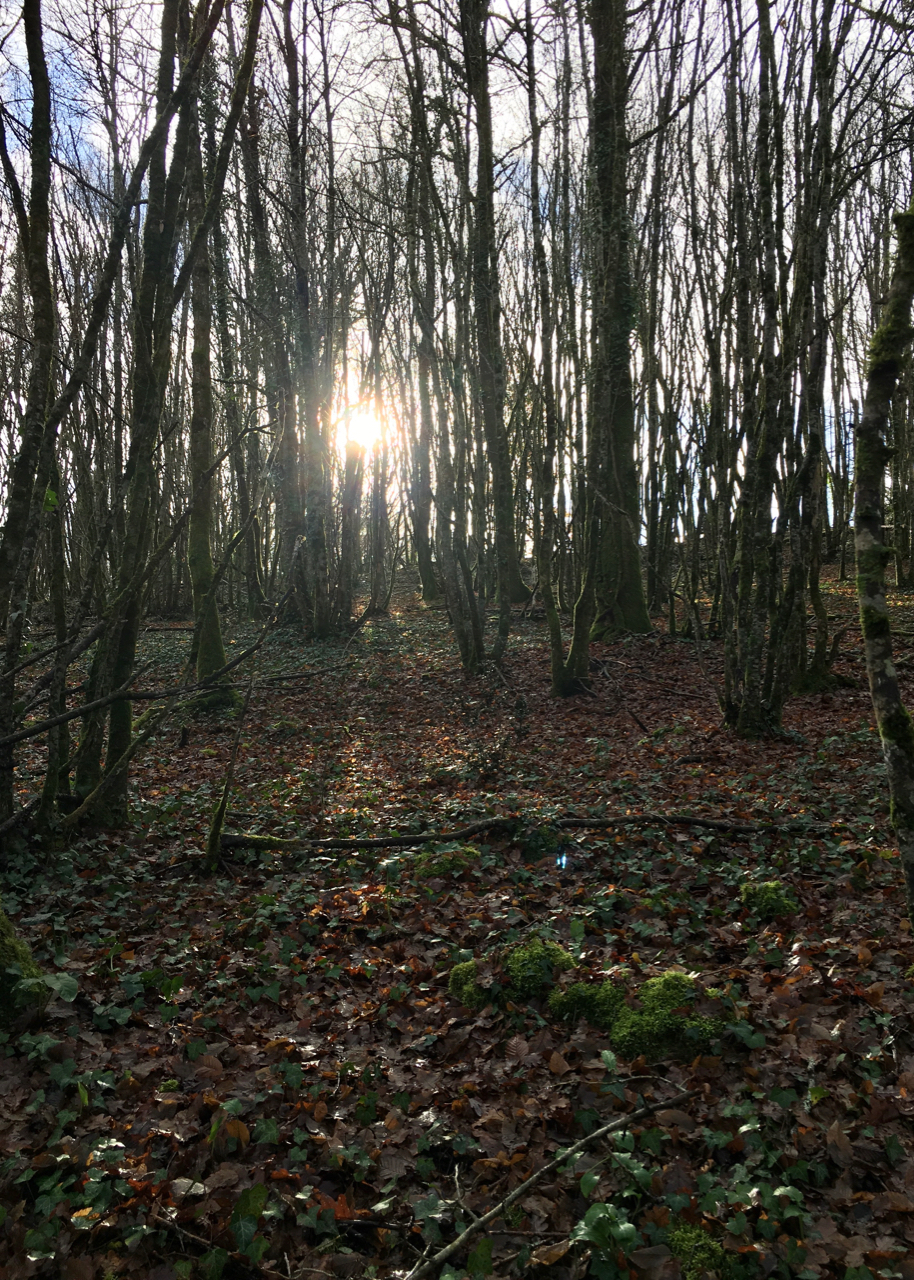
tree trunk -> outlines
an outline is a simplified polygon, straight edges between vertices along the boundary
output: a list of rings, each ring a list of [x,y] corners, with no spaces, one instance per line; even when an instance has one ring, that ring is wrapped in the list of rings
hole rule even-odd
[[[0,732],[10,733],[15,715],[15,674],[28,617],[27,590],[31,567],[30,547],[37,532],[36,523],[44,496],[40,482],[43,453],[46,479],[53,456],[53,436],[48,439],[47,413],[50,398],[56,324],[48,256],[50,225],[51,157],[51,89],[44,49],[40,0],[26,0],[22,10],[33,102],[31,133],[31,178],[28,214],[3,145],[4,166],[19,216],[20,240],[26,261],[32,307],[32,358],[20,446],[12,467],[7,498],[7,516],[0,535],[0,627],[6,630],[4,671],[0,683]],[[0,748],[0,822],[13,815],[13,748],[8,746]]]
[[[194,604],[195,626],[194,641],[196,678],[201,680],[225,667],[226,659],[217,604],[213,590],[215,576],[212,552],[214,487],[212,477],[206,478],[213,465],[213,399],[211,357],[212,320],[211,274],[209,244],[205,240],[197,255],[192,274],[193,337],[191,356],[192,406],[190,422],[190,482],[194,496],[188,529],[188,561]],[[189,161],[189,212],[194,226],[202,220],[206,201],[203,163],[198,128],[193,125]]]
[[[635,461],[635,427],[630,346],[634,309],[629,242],[626,111],[628,95],[628,67],[625,44],[626,10],[624,0],[593,0],[590,11],[594,56],[593,114],[591,144],[595,192],[595,227],[590,432],[599,454],[595,499],[599,506],[599,545],[596,569],[596,613],[592,634],[601,637],[625,631],[644,633],[651,630],[642,581],[639,542],[639,489]]]
[[[501,307],[498,274],[498,251],[495,218],[495,178],[491,104],[489,88],[489,58],[486,39],[488,0],[461,0],[460,13],[468,86],[476,111],[477,168],[472,239],[472,276],[476,326],[478,385],[489,470],[491,474],[495,530],[495,552],[500,609],[499,640],[496,644],[496,660],[506,644],[511,603],[525,602],[531,593],[521,577],[514,523],[513,485],[507,433],[504,420],[505,372],[501,335]]]
[[[884,479],[891,452],[886,443],[892,396],[912,334],[911,309],[914,298],[914,207],[895,217],[898,242],[896,261],[883,313],[870,347],[867,383],[862,412],[856,434],[855,535],[858,598],[868,680],[885,759],[892,819],[901,857],[909,914],[914,920],[914,724],[902,701],[892,651],[891,629],[886,599],[886,566],[893,553],[884,543]]]

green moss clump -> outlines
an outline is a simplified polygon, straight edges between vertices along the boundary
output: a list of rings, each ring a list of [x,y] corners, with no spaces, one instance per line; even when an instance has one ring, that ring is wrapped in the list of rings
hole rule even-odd
[[[633,1059],[643,1054],[649,1060],[675,1056],[694,1056],[707,1050],[713,1038],[724,1030],[725,1019],[683,1015],[675,1011],[693,1003],[698,993],[693,979],[678,971],[669,971],[644,983],[638,993],[643,1008],[639,1011],[624,1007],[613,1022],[611,1032],[612,1045],[624,1058]]]
[[[608,979],[599,985],[576,982],[564,990],[556,989],[551,993],[548,1003],[549,1012],[556,1018],[576,1022],[584,1017],[592,1026],[602,1029],[610,1029],[624,1005],[625,995],[624,989]]]
[[[17,937],[5,913],[0,910],[0,1025],[8,1025],[30,1006],[36,1006],[44,1002],[20,986],[21,979],[41,979],[43,975],[27,944]]]
[[[732,1259],[718,1242],[713,1239],[700,1225],[682,1224],[669,1233],[668,1243],[673,1254],[680,1261],[683,1280],[700,1280],[708,1272],[714,1273],[723,1280],[733,1275]]]
[[[429,850],[418,856],[413,865],[413,874],[416,879],[428,879],[451,874],[460,874],[477,866],[480,858],[480,851],[471,844],[457,848],[449,847]]]
[[[451,970],[448,987],[449,993],[467,1007],[476,1010],[481,1009],[487,1002],[489,997],[486,991],[476,980],[477,968],[475,960],[469,960],[455,965]]]
[[[779,916],[794,913],[797,909],[797,903],[779,880],[764,882],[756,882],[748,881],[741,886],[740,898],[742,905],[763,921],[772,920]]]
[[[524,1003],[541,995],[554,984],[555,970],[563,971],[576,967],[573,957],[554,942],[536,937],[527,942],[513,947],[503,952],[500,958],[507,981],[503,988],[488,990],[477,983],[477,969],[475,960],[464,961],[454,966],[449,977],[449,993],[469,1008],[478,1010],[498,995],[500,999]]]
[[[534,937],[529,941],[507,951],[502,962],[509,979],[508,995],[515,1000],[528,1000],[540,995],[554,983],[554,972],[571,970],[576,966],[573,957],[558,945],[550,940]]]

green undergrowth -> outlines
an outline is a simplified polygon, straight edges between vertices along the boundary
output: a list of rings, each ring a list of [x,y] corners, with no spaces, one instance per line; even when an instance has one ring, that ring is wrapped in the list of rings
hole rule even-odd
[[[610,1026],[611,1041],[615,1050],[629,1060],[643,1055],[649,1062],[672,1056],[690,1058],[709,1049],[713,1040],[724,1032],[728,1020],[719,1016],[702,1016],[695,1013],[693,1007],[699,993],[694,979],[678,971],[669,971],[645,982],[636,992],[640,1009],[623,1006]]]

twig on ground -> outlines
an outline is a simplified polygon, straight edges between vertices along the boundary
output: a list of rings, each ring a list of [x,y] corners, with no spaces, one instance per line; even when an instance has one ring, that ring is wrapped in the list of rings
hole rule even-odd
[[[529,1192],[530,1188],[548,1174],[580,1153],[590,1144],[615,1131],[627,1128],[633,1123],[662,1109],[674,1107],[698,1095],[702,1091],[693,1089],[639,1109],[627,1116],[616,1119],[587,1135],[535,1172],[499,1202],[493,1209],[470,1224],[457,1238],[426,1261],[419,1264],[407,1275],[406,1280],[420,1280],[439,1268],[455,1254],[461,1250],[472,1235],[503,1214],[508,1207]]]

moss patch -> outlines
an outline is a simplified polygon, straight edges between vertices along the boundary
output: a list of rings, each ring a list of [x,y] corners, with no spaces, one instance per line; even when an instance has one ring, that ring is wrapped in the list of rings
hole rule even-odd
[[[507,980],[504,986],[487,988],[479,984],[476,960],[467,960],[452,967],[449,980],[449,993],[468,1008],[478,1011],[488,1003],[525,1003],[549,992],[548,1011],[553,1018],[576,1022],[583,1017],[594,1027],[609,1032],[613,1047],[623,1057],[630,1060],[643,1055],[650,1061],[666,1058],[692,1058],[708,1050],[712,1041],[724,1031],[727,1018],[698,1015],[692,1007],[701,992],[693,978],[675,969],[646,981],[637,993],[641,1008],[627,1007],[625,988],[611,978],[599,983],[578,981],[563,989],[555,987],[555,972],[574,969],[574,959],[553,941],[536,938],[501,954],[500,962]]]
[[[570,954],[553,941],[534,937],[528,942],[507,951],[502,962],[509,979],[509,994],[512,999],[527,1000],[540,995],[553,986],[555,972],[571,970],[575,967],[575,961]]]
[[[549,1012],[555,1018],[576,1022],[584,1017],[593,1027],[609,1030],[625,1004],[625,989],[608,979],[601,984],[575,983],[563,990],[556,989],[551,993],[548,1003]]]
[[[523,1003],[542,995],[554,985],[556,971],[564,971],[576,967],[573,957],[553,941],[536,937],[529,941],[502,951],[499,958],[507,980],[500,992],[500,1002],[506,1000]],[[478,1009],[496,997],[496,992],[482,987],[477,980],[477,967],[474,959],[453,966],[449,980],[449,993],[469,1008]]]
[[[469,960],[455,965],[450,972],[448,988],[450,994],[468,1008],[476,1010],[482,1008],[489,999],[488,992],[476,981],[477,969],[476,960]]]
[[[5,913],[0,910],[0,1025],[7,1025],[31,1005],[37,1005],[40,1001],[19,987],[21,979],[41,979],[43,975],[27,944],[17,937]]]
[[[447,846],[431,849],[419,855],[413,865],[413,874],[416,879],[429,879],[447,875],[460,874],[477,867],[480,859],[480,852],[475,846],[468,845],[457,847]]]
[[[683,1280],[700,1280],[709,1272],[727,1280],[734,1274],[731,1258],[719,1243],[712,1238],[700,1225],[682,1224],[669,1233],[669,1246],[675,1257],[680,1261]]]
[[[748,881],[742,885],[740,892],[740,900],[745,907],[761,920],[772,920],[780,916],[790,914],[797,910],[797,903],[779,880],[764,882],[756,882]]]
[[[723,1018],[704,1017],[680,1010],[688,1010],[699,993],[693,978],[678,971],[669,971],[644,983],[637,993],[642,1007],[639,1011],[626,1006],[619,1013],[611,1027],[611,1043],[621,1056],[630,1060],[643,1055],[650,1061],[668,1057],[693,1057],[707,1050],[715,1036],[721,1034],[726,1024]]]

